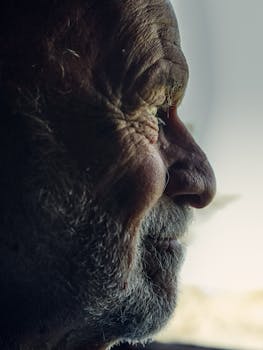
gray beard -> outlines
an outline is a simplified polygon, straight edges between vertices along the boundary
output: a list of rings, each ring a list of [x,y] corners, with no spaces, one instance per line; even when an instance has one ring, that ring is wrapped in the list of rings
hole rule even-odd
[[[1,213],[1,241],[0,252],[4,262],[0,267],[0,276],[5,276],[2,281],[1,322],[4,326],[5,334],[0,334],[0,343],[4,336],[10,339],[3,344],[2,349],[26,348],[43,349],[68,349],[102,340],[106,343],[117,340],[129,340],[135,342],[149,337],[166,323],[175,307],[178,278],[178,272],[184,256],[184,246],[179,242],[170,252],[163,249],[163,239],[171,237],[181,240],[192,212],[186,207],[178,206],[166,197],[161,198],[144,218],[136,235],[132,264],[127,264],[127,256],[131,250],[129,237],[130,233],[126,231],[119,203],[114,202],[114,198],[109,200],[97,200],[93,194],[93,187],[87,173],[76,171],[75,166],[70,163],[68,156],[56,143],[47,130],[36,133],[34,129],[35,140],[28,141],[28,148],[32,151],[30,159],[27,152],[21,160],[21,175],[16,178],[16,187],[13,186],[13,174],[4,173],[5,187],[2,192],[6,197]],[[6,169],[12,170],[12,164],[7,164]],[[24,340],[19,338],[21,334],[26,335]]]
[[[98,289],[93,290],[95,294],[94,301],[89,293],[87,304],[84,303],[85,317],[88,325],[94,324],[93,335],[97,332],[97,339],[104,337],[105,341],[114,339],[125,340],[136,343],[138,341],[146,340],[165,325],[175,309],[178,279],[178,272],[183,261],[185,247],[180,241],[185,232],[192,213],[189,208],[176,206],[172,201],[164,196],[148,214],[143,221],[138,234],[139,238],[137,243],[136,254],[132,269],[124,282],[121,260],[123,249],[120,245],[114,246],[105,239],[100,251],[93,251],[97,267],[102,266],[102,270],[92,274],[99,278],[96,284],[100,291],[100,296],[98,296]],[[95,232],[103,231],[106,237],[118,237],[116,241],[121,242],[121,225],[110,223],[111,219],[108,217],[102,228],[97,228],[103,223],[102,216],[100,215],[94,227]],[[85,327],[80,331],[71,333],[62,341],[61,350],[67,344],[69,349],[74,343],[76,339],[84,345],[87,341]],[[162,241],[168,237],[177,237],[178,244],[170,253],[162,250]],[[106,228],[115,226],[115,232]],[[105,262],[105,257],[112,261]]]

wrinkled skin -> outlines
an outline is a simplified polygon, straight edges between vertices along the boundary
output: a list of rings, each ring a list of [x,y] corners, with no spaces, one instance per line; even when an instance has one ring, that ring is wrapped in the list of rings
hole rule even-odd
[[[41,0],[37,2],[9,1],[0,5],[0,91],[1,124],[0,221],[0,282],[1,288],[0,311],[0,345],[3,350],[49,349],[60,350],[102,349],[122,340],[139,341],[149,337],[164,325],[175,308],[178,273],[184,254],[183,238],[191,213],[191,207],[202,208],[210,202],[215,192],[215,179],[211,168],[204,154],[194,141],[177,115],[177,107],[183,96],[188,77],[188,68],[181,49],[176,19],[169,1],[159,0],[87,0],[69,1]]]

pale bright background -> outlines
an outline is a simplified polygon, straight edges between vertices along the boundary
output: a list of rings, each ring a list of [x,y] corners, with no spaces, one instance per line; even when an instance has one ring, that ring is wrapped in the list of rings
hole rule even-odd
[[[217,176],[218,192],[216,199],[210,207],[197,213],[197,217],[192,226],[193,237],[182,272],[182,292],[174,328],[164,336],[169,340],[179,340],[250,349],[263,349],[263,216],[262,208],[263,190],[263,0],[172,0],[178,19],[182,42],[182,46],[190,67],[190,79],[186,95],[179,114],[184,122],[190,125],[197,141],[206,152]]]
[[[190,79],[187,92],[180,113],[183,120],[193,124],[195,137],[206,152],[215,170],[218,184],[218,197],[213,206],[201,214],[197,225],[193,225],[196,235],[196,240],[186,262],[183,276],[185,281],[212,288],[232,290],[263,288],[263,135],[263,0],[173,0],[180,28],[183,49],[190,65]]]

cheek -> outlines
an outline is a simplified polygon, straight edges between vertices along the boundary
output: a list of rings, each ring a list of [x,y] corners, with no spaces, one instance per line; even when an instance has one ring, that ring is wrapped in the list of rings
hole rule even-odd
[[[124,176],[122,180],[123,185],[122,190],[122,195],[125,197],[124,200],[129,211],[131,220],[134,221],[134,219],[141,220],[145,215],[147,211],[153,207],[162,195],[165,187],[166,171],[165,167],[158,150],[156,146],[150,145],[147,148],[137,149],[136,155],[133,163],[133,167],[130,168]]]
[[[165,173],[166,173],[165,169],[164,164],[160,156],[158,151],[155,149],[153,152],[146,155],[145,158],[138,167],[138,184],[140,188],[141,199],[144,199],[145,206],[153,206],[157,200],[161,197],[164,190],[165,182]]]
[[[166,171],[162,160],[157,149],[152,146],[150,146],[148,150],[142,149],[137,155],[136,160],[133,164],[133,168],[130,168],[125,174],[118,185],[117,196],[117,200],[119,211],[122,212],[124,218],[124,240],[127,244],[126,255],[128,271],[130,270],[134,263],[137,249],[137,244],[139,237],[138,232],[142,221],[149,211],[157,202],[163,194],[165,186]]]

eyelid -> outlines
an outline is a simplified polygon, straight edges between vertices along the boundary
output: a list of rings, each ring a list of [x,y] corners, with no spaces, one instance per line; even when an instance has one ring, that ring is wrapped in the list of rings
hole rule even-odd
[[[166,101],[160,106],[157,107],[156,116],[158,123],[159,126],[166,126],[166,119],[169,118],[169,113],[170,115],[171,110],[179,108],[178,107],[182,102],[185,92],[186,88],[182,86],[178,88],[175,94],[171,94],[166,97]]]

